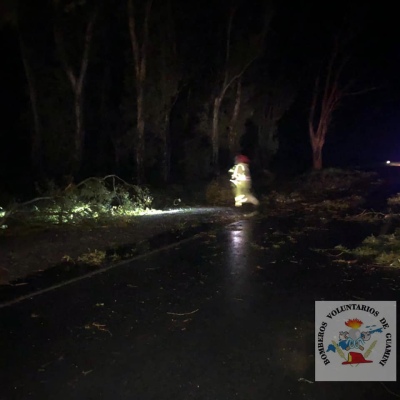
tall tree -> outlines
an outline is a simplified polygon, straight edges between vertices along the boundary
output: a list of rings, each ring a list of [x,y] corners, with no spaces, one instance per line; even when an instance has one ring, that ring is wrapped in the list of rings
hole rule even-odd
[[[318,170],[322,169],[322,150],[325,143],[326,135],[331,122],[333,113],[338,106],[343,96],[343,91],[340,80],[343,69],[348,59],[341,57],[338,38],[334,42],[334,46],[326,66],[326,70],[316,77],[308,123],[309,127],[309,133],[312,150],[313,164],[313,169]]]
[[[261,54],[264,48],[264,41],[271,16],[270,10],[266,10],[266,17],[261,32],[248,34],[248,40],[232,40],[233,23],[238,11],[238,6],[231,6],[229,13],[226,28],[226,35],[224,47],[225,51],[224,61],[219,71],[218,82],[212,102],[212,124],[211,133],[212,155],[212,163],[214,168],[218,169],[219,147],[219,122],[221,106],[228,89],[241,78],[249,67]],[[240,106],[240,98],[236,97],[238,101],[237,105]],[[240,83],[237,87],[240,95]]]
[[[233,108],[232,113],[228,127],[228,147],[231,159],[233,159],[234,155],[238,152],[238,120],[240,112],[242,101],[242,78],[240,77],[236,83],[234,104]]]
[[[31,132],[31,160],[34,170],[40,174],[43,172],[43,156],[42,152],[43,150],[42,145],[43,141],[42,136],[42,128],[41,119],[39,113],[37,85],[34,72],[30,60],[31,54],[21,31],[19,31],[19,40],[21,52],[21,56],[27,81],[33,124],[33,128]]]
[[[135,150],[136,172],[137,184],[143,183],[144,175],[145,145],[145,105],[144,99],[146,79],[148,43],[149,39],[149,21],[153,0],[146,0],[145,5],[144,17],[142,21],[142,34],[139,38],[140,19],[137,10],[138,1],[128,0],[128,19],[130,38],[134,62],[136,94],[136,131],[137,137]]]
[[[18,38],[19,48],[27,85],[29,97],[31,112],[33,123],[33,128],[31,131],[31,161],[35,172],[42,173],[42,130],[41,119],[39,113],[37,86],[34,70],[32,63],[32,51],[30,46],[27,42],[28,35],[27,32],[27,15],[31,18],[30,12],[26,10],[26,2],[20,1],[4,0],[2,11],[0,17],[0,26],[6,25],[14,27]]]
[[[349,64],[352,57],[350,55],[354,50],[355,39],[358,37],[361,31],[360,24],[357,25],[348,18],[344,18],[344,22],[341,27],[334,36],[333,45],[324,67],[320,73],[316,76],[308,121],[308,126],[310,141],[312,149],[313,170],[322,170],[323,164],[322,152],[334,113],[347,95],[348,96],[362,94],[375,89],[374,87],[354,90],[354,85],[357,79],[353,78],[356,71],[352,71]]]
[[[160,139],[161,145],[160,151],[161,153],[161,176],[164,183],[168,182],[170,178],[171,162],[170,126],[171,114],[173,108],[177,100],[182,87],[183,74],[182,61],[177,49],[177,44],[174,20],[170,1],[166,1],[158,7],[153,19],[154,35],[152,42],[152,52],[149,59],[149,75],[152,84],[147,86],[147,96],[148,100],[146,103],[148,108],[149,124],[156,133],[155,136]]]
[[[259,151],[258,156],[260,164],[265,168],[272,156],[278,149],[278,124],[293,103],[295,96],[295,90],[292,86],[288,84],[283,76],[278,76],[274,78],[270,77],[269,87],[259,101],[260,106],[255,114],[255,121],[258,126],[259,138]]]
[[[90,49],[92,42],[94,26],[98,10],[87,7],[89,16],[85,22],[84,20],[83,48],[80,56],[68,54],[67,48],[71,50],[74,45],[71,42],[72,35],[64,28],[71,25],[71,19],[79,20],[82,15],[82,7],[86,4],[72,1],[63,2],[59,0],[54,0],[55,12],[56,16],[54,26],[55,41],[60,60],[65,73],[71,86],[73,97],[73,104],[75,123],[75,131],[73,137],[73,168],[75,173],[80,169],[82,162],[85,139],[84,118],[83,108],[84,104],[84,85],[89,61]],[[66,36],[69,36],[69,42],[66,43]],[[78,68],[74,67],[76,63],[80,66]],[[79,32],[77,26],[75,25],[76,32]]]

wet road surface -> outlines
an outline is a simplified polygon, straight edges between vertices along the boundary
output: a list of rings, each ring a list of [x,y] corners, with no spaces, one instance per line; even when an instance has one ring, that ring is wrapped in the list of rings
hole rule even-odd
[[[314,382],[314,301],[319,300],[397,300],[400,284],[399,273],[395,270],[382,268],[363,270],[351,265],[330,263],[326,256],[310,250],[314,247],[329,247],[346,242],[363,240],[362,232],[351,231],[350,226],[325,227],[293,240],[288,239],[287,229],[278,217],[263,220],[249,219],[230,225],[224,229],[187,242],[179,246],[115,268],[8,307],[0,309],[0,336],[1,366],[0,399],[175,399],[223,400],[228,399],[336,399],[395,398],[387,389],[400,394],[400,384],[388,382],[383,386],[378,382]]]

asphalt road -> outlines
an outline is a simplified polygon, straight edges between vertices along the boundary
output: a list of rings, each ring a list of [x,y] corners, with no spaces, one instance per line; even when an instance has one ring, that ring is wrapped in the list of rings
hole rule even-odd
[[[391,399],[396,397],[388,391],[400,394],[400,386],[396,383],[362,382],[314,382],[314,301],[319,300],[397,300],[400,286],[399,273],[390,269],[361,270],[351,265],[329,265],[325,256],[310,251],[309,247],[335,244],[339,237],[352,237],[347,226],[309,234],[302,243],[288,243],[274,249],[264,241],[267,234],[283,229],[282,221],[249,219],[232,225],[221,231],[188,241],[175,248],[162,251],[10,306],[0,309],[0,352],[1,358],[0,399],[113,399],[163,400],[168,399],[230,400],[287,399],[364,399],[368,398]]]

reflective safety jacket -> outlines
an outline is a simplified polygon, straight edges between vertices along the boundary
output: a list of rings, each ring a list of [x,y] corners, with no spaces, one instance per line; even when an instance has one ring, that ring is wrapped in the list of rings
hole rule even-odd
[[[232,174],[231,181],[236,185],[240,183],[241,182],[250,182],[251,180],[250,173],[248,165],[243,163],[239,163],[229,170]]]

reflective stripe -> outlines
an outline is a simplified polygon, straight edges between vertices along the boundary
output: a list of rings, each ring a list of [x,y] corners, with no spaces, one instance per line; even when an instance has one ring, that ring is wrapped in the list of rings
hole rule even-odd
[[[232,171],[233,172],[231,181],[232,180],[235,181],[250,181],[250,176],[247,174],[246,173],[247,171],[245,166],[241,164],[239,164],[235,166],[229,171]],[[239,168],[243,169],[242,170],[242,172],[239,172]]]

